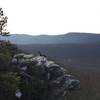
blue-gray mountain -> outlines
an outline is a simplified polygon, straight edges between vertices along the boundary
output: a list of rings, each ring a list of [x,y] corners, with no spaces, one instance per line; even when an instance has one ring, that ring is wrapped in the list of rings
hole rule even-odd
[[[17,44],[55,44],[70,43],[100,43],[100,34],[83,33],[66,33],[68,34],[60,35],[39,35],[35,36],[22,34],[12,34],[11,36],[7,37],[1,37],[1,39],[6,40],[10,40],[12,43]]]

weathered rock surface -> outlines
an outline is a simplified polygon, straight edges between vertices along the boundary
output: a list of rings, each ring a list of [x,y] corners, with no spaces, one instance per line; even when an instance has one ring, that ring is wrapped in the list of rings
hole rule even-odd
[[[16,65],[16,66],[18,69],[20,73],[23,77],[26,77],[23,79],[26,79],[32,83],[27,85],[32,85],[33,89],[33,91],[31,95],[33,95],[30,100],[36,99],[36,100],[41,98],[41,100],[62,100],[66,94],[67,91],[78,89],[80,84],[80,81],[76,79],[75,78],[74,76],[67,74],[66,70],[62,67],[57,64],[53,61],[49,61],[46,57],[42,56],[35,56],[31,54],[27,54],[21,53],[20,54],[16,54],[13,58],[12,60],[12,64]],[[43,94],[39,95],[37,95],[41,97],[36,97],[35,95],[35,91],[38,91],[38,93],[41,91],[35,90],[35,86],[37,86],[33,84],[36,83],[38,84],[36,85],[40,85],[38,89],[42,90],[41,89],[42,87]],[[22,91],[22,97],[24,93]],[[26,98],[25,100],[27,100]]]

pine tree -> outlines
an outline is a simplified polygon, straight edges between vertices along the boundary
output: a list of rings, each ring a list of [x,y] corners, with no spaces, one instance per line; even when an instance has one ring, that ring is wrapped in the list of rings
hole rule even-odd
[[[7,21],[8,17],[4,15],[3,9],[1,7],[0,10],[0,35],[5,36],[9,36],[9,31],[8,33],[6,29],[7,23]]]

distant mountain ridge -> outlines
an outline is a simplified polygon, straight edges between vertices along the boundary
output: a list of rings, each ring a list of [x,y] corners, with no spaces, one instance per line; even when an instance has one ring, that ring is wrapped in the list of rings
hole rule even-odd
[[[1,35],[0,39],[6,40],[10,40],[12,43],[17,44],[57,44],[72,43],[100,43],[100,34],[85,33],[71,32],[66,34],[60,35],[39,35],[35,36],[31,35],[19,34],[12,34],[11,36],[7,37],[2,37]]]

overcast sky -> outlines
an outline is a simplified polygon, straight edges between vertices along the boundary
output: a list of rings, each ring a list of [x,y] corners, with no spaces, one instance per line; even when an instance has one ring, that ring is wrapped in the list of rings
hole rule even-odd
[[[0,0],[0,7],[2,7],[5,13],[8,17],[8,29],[11,33],[28,34],[38,35],[39,34],[49,34],[53,35],[58,34],[63,34],[69,32],[85,32],[100,33],[100,0]]]

